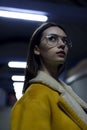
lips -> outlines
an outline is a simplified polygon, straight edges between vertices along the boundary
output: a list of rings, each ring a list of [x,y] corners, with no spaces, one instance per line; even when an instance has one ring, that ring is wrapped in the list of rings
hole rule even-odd
[[[55,54],[59,54],[57,55],[63,57],[65,56],[65,52],[64,51],[60,51]]]

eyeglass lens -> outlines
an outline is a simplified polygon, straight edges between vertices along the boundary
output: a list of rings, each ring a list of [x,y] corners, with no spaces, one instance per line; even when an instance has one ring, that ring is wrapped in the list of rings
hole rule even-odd
[[[55,34],[51,34],[47,36],[46,37],[48,41],[48,45],[49,44],[53,46],[55,46],[59,41],[60,38],[66,46],[67,45],[71,47],[71,42],[69,38],[65,36],[60,36]]]

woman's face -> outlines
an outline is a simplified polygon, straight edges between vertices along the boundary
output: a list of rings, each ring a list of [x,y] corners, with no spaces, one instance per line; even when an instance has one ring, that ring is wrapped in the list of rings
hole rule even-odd
[[[42,36],[40,44],[38,49],[38,53],[40,57],[41,60],[46,63],[51,64],[55,64],[59,65],[60,64],[64,64],[64,62],[65,62],[68,50],[68,47],[66,41],[66,37],[67,37],[64,31],[58,27],[50,27],[44,31]]]

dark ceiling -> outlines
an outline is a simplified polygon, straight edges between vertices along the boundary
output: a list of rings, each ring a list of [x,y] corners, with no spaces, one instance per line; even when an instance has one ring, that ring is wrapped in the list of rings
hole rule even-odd
[[[68,69],[69,69],[83,59],[87,58],[87,1],[85,0],[39,0],[14,0],[15,1],[9,0],[0,0],[0,6],[9,7],[10,7],[33,10],[42,11],[46,13],[47,13],[48,19],[48,21],[53,21],[63,25],[68,31],[70,35],[71,39],[73,43],[73,46],[69,53],[68,58],[67,70]],[[11,75],[15,74],[19,74],[23,75],[24,74],[24,70],[22,69],[13,69],[8,67],[8,62],[12,60],[16,61],[25,61],[27,52],[28,42],[31,35],[37,26],[41,24],[41,22],[37,22],[20,20],[15,19],[5,18],[0,17],[0,87],[4,88],[7,92],[7,93],[11,92],[9,93],[13,92],[13,87],[11,77]]]

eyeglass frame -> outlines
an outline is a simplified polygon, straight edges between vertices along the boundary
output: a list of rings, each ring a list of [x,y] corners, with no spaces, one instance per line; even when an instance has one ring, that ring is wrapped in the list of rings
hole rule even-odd
[[[61,35],[57,35],[57,34],[49,34],[49,35],[47,35],[47,36],[43,37],[43,39],[41,41],[43,41],[45,39],[47,40],[47,43],[50,46],[54,47],[57,46],[58,43],[59,41],[59,37],[62,40],[62,42],[70,48],[72,47],[72,43],[71,40],[68,37],[68,36],[61,36]],[[54,38],[56,38],[56,41],[50,41],[51,36],[54,36]],[[67,41],[68,43],[64,43],[63,38],[68,40]],[[50,44],[50,43],[56,43],[54,45],[53,44]],[[51,42],[49,43],[49,42]],[[69,41],[69,42],[68,41]]]

